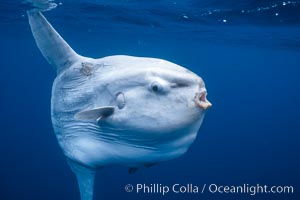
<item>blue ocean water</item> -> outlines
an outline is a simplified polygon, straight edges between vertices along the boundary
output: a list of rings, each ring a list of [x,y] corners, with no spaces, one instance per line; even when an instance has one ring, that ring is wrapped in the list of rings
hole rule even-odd
[[[214,105],[208,112],[195,142],[187,153],[180,158],[145,169],[139,170],[136,174],[129,175],[126,168],[118,167],[105,168],[97,173],[94,199],[268,199],[299,199],[300,117],[299,103],[300,99],[300,1],[279,1],[275,0],[259,1],[183,0],[179,1],[163,0],[152,1],[122,0],[117,1],[97,0],[60,0],[56,9],[44,13],[46,17],[71,46],[80,54],[91,57],[100,57],[119,54],[162,58],[184,66],[202,76],[206,83],[209,99]],[[27,199],[34,200],[50,200],[80,199],[76,180],[67,163],[57,143],[52,128],[50,116],[50,108],[51,86],[56,74],[42,56],[35,44],[27,21],[26,10],[30,6],[19,1],[0,0],[0,39],[1,49],[0,86],[1,90],[0,151],[0,199],[7,200]],[[193,184],[202,189],[203,184],[234,185],[243,185],[294,186],[294,194],[220,194],[207,192],[177,194],[171,193],[166,195],[127,193],[123,188],[128,184],[145,184],[159,184],[171,186],[177,183],[181,185]]]

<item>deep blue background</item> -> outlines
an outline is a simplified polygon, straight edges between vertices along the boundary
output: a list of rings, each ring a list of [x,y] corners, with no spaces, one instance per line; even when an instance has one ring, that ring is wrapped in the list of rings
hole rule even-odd
[[[135,174],[129,175],[126,168],[119,167],[105,168],[97,174],[95,188],[95,199],[258,199],[299,199],[300,117],[300,49],[299,12],[299,3],[289,7],[290,12],[279,6],[262,14],[251,12],[245,17],[235,14],[239,7],[233,7],[232,12],[224,11],[209,18],[198,18],[185,24],[180,19],[171,21],[181,8],[166,10],[157,8],[152,12],[145,12],[147,16],[139,22],[157,22],[152,27],[133,20],[136,16],[126,15],[126,3],[114,5],[104,10],[100,1],[99,5],[89,4],[76,4],[73,9],[82,11],[69,13],[72,8],[69,0],[65,5],[45,14],[51,22],[78,53],[92,57],[102,57],[107,55],[122,54],[163,58],[187,67],[204,78],[213,107],[209,110],[195,142],[185,155],[177,159],[146,169],[142,169]],[[0,75],[1,102],[0,123],[0,199],[7,200],[27,199],[34,200],[47,200],[80,199],[75,177],[70,170],[58,145],[51,126],[50,111],[51,86],[56,74],[42,56],[36,46],[30,32],[23,6],[18,7],[1,0],[1,9],[0,56],[1,60]],[[142,195],[124,192],[124,185],[129,184],[145,183],[149,184],[158,183],[170,185],[176,183],[185,184],[190,183],[201,186],[205,184],[238,185],[244,184],[293,185],[295,194],[258,195],[253,197],[249,195],[212,194],[156,195]],[[182,14],[197,13],[197,6],[204,9],[203,13],[214,8],[232,8],[233,2],[225,4],[220,1],[194,1],[191,7],[184,7]],[[237,6],[247,6],[250,10],[265,5],[272,5],[281,1],[267,1],[261,5],[255,0]],[[108,17],[105,21],[89,19],[88,16],[104,16],[99,13],[100,9]],[[124,10],[125,22],[109,16],[118,16],[117,10]],[[152,5],[146,2],[133,6],[138,10],[142,10]],[[285,16],[280,21],[273,17],[276,12]],[[81,22],[75,23],[79,16],[86,17]],[[224,18],[230,19],[227,24],[221,23]],[[158,13],[168,13],[159,19]],[[131,4],[127,9],[133,9]]]

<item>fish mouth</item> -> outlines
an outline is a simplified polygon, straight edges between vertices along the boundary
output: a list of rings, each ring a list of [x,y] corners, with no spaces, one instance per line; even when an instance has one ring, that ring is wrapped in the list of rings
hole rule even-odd
[[[206,95],[207,97],[207,92],[205,91],[206,92],[196,93],[195,100],[196,105],[200,107],[201,109],[206,110],[212,106],[212,104],[207,100]]]

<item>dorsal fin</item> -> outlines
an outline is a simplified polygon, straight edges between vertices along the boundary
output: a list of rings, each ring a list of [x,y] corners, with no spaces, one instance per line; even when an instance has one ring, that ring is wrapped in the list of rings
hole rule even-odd
[[[31,30],[37,45],[43,55],[46,59],[55,69],[59,73],[73,64],[77,61],[80,57],[67,43],[56,31],[46,19],[41,12],[35,10],[31,10],[27,12],[31,29]]]

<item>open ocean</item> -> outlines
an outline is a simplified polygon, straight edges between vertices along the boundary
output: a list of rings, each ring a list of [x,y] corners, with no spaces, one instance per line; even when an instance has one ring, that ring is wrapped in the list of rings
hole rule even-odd
[[[127,168],[117,166],[102,169],[97,173],[94,192],[94,200],[122,199],[181,200],[250,199],[274,199],[295,200],[300,199],[299,191],[300,187],[300,1],[216,0],[110,0],[62,0],[55,2],[59,5],[54,9],[44,13],[50,22],[75,51],[82,55],[95,58],[119,54],[162,58],[183,66],[200,75],[206,83],[208,98],[214,106],[208,111],[196,140],[187,153],[177,159],[162,163],[150,168],[144,168],[133,174],[128,174]],[[0,200],[79,200],[80,196],[75,176],[70,169],[58,144],[51,125],[50,107],[51,87],[56,74],[40,53],[32,36],[26,14],[29,5],[16,0],[0,0],[0,57],[1,61],[0,74],[0,105]],[[203,194],[201,191],[205,183],[207,187],[214,184],[221,186],[257,185],[278,186],[293,186],[293,193],[241,194],[211,192],[207,189]],[[128,184],[135,186],[139,184],[168,186],[192,184],[199,187],[199,193],[149,193],[125,192],[124,187]]]

